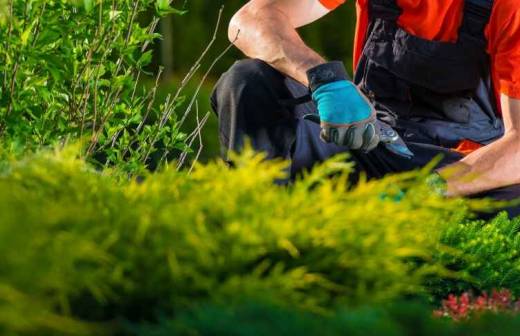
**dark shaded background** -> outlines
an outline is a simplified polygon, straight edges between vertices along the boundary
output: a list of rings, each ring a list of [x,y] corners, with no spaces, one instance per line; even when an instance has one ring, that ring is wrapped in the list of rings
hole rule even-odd
[[[173,15],[161,21],[160,30],[164,37],[163,41],[156,45],[154,64],[154,71],[160,65],[164,66],[166,74],[161,85],[158,102],[169,93],[176,89],[180,79],[187,73],[194,62],[205,48],[211,39],[218,16],[219,10],[224,5],[222,20],[215,44],[206,58],[197,74],[185,91],[186,98],[192,97],[200,79],[216,56],[224,50],[229,44],[226,31],[228,22],[237,9],[248,1],[242,0],[179,0],[173,3],[175,7],[184,9],[188,12],[181,16]],[[352,0],[347,4],[340,7],[335,11],[322,19],[310,25],[300,29],[303,39],[313,48],[329,59],[343,60],[348,68],[351,68],[352,58],[352,50],[355,22],[355,14],[354,1]],[[212,87],[219,76],[237,60],[243,57],[238,50],[232,48],[217,64],[204,84],[197,99],[200,113],[203,114],[210,110],[209,99]],[[219,149],[217,134],[217,124],[215,116],[211,113],[210,119],[206,125],[203,134],[204,149],[200,160],[205,161],[218,155]],[[195,124],[194,112],[186,126],[186,131],[193,128]]]

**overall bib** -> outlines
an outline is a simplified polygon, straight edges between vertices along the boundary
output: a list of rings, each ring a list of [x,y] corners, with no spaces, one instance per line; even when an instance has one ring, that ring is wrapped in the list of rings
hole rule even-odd
[[[397,21],[401,13],[396,0],[371,0],[369,34],[355,76],[355,81],[372,101],[380,112],[379,118],[386,121],[396,128],[407,141],[425,142],[448,148],[455,147],[463,140],[470,140],[482,144],[488,144],[502,136],[504,131],[503,123],[497,116],[497,106],[491,80],[490,62],[486,50],[485,28],[490,18],[493,0],[465,0],[463,20],[456,43],[426,40],[412,35],[397,26]]]

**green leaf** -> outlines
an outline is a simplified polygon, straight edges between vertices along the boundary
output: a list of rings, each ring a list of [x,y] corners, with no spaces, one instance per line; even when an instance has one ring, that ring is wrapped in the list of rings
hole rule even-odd
[[[93,0],[84,0],[83,3],[84,3],[84,7],[88,14],[89,13],[92,11],[94,4]]]
[[[169,9],[170,7],[170,1],[168,0],[156,0],[156,7],[158,11],[164,11]]]
[[[121,15],[122,12],[120,11],[112,10],[111,12],[110,10],[109,16],[110,20],[113,20]]]
[[[141,67],[148,65],[151,62],[152,58],[152,50],[150,50],[142,54],[137,63],[138,66]]]
[[[22,32],[20,39],[23,46],[27,45],[28,40],[31,34],[32,28],[33,27],[31,27]]]
[[[170,1],[168,0],[156,0],[156,9],[158,13],[158,14],[162,16],[170,14],[182,15],[186,13],[187,11],[174,8],[170,6]]]

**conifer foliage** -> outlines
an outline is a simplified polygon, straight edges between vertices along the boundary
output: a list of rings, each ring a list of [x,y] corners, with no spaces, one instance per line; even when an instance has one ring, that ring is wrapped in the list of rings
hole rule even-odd
[[[517,222],[500,217],[490,223],[472,222],[467,219],[468,209],[483,205],[460,200],[445,200],[427,191],[428,186],[422,181],[427,172],[406,173],[377,181],[364,182],[353,188],[348,188],[347,177],[350,167],[343,156],[326,162],[288,187],[272,183],[285,177],[286,162],[265,162],[263,155],[247,151],[235,158],[236,168],[230,168],[220,161],[198,166],[190,173],[169,168],[134,182],[112,170],[96,171],[77,157],[77,151],[71,148],[64,151],[44,153],[7,165],[0,179],[0,198],[0,254],[2,258],[0,281],[0,329],[12,332],[88,333],[113,327],[116,319],[157,321],[158,316],[173,316],[208,303],[238,308],[245,300],[310,314],[329,314],[341,308],[399,300],[404,297],[424,297],[440,287],[429,287],[433,280],[460,280],[458,289],[480,289],[510,285],[517,291],[513,281],[504,283],[505,277],[488,278],[487,273],[503,273],[502,253],[484,253],[479,249],[466,248],[480,239],[474,227],[478,225],[488,231],[508,231],[508,239],[495,240],[494,251],[513,249],[518,241]],[[473,262],[454,269],[445,259],[448,254]],[[518,270],[519,258],[508,254],[508,267]],[[484,265],[485,273],[475,272],[474,264]],[[446,239],[457,228],[458,241]],[[454,287],[446,287],[443,298],[450,294]],[[407,192],[398,200],[389,196],[401,194]]]

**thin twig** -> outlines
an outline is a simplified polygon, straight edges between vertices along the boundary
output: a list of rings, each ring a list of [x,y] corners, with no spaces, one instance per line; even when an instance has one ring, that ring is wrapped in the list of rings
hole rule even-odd
[[[35,28],[32,42],[31,46],[34,48],[35,46],[40,33],[41,23],[41,21],[45,12],[46,8],[46,3],[45,1],[42,5],[42,8],[39,15],[37,19],[37,24]]]
[[[93,55],[97,54],[99,49],[105,40],[105,37],[108,42],[108,39],[114,31],[113,29],[109,34],[103,35],[106,36],[99,40],[98,45],[94,48],[91,47],[87,53],[87,61],[78,74],[78,75],[74,80],[72,85],[73,89],[72,88],[71,102],[69,105],[69,117],[72,122],[75,118],[75,111],[79,110],[82,106],[84,101],[86,90],[84,89],[78,104],[75,103],[76,91],[83,76],[87,70],[91,67],[91,63],[93,59]],[[99,60],[97,66],[98,69],[104,62],[113,49],[107,48]],[[113,45],[120,36],[120,32],[116,32],[112,40],[105,45],[109,45],[107,46]]]
[[[181,93],[194,75],[198,70],[201,66],[201,64],[207,54],[215,42],[216,40],[217,34],[220,28],[224,7],[223,5],[219,11],[216,24],[211,39],[204,50],[199,57],[192,66],[186,75],[182,80],[180,85],[176,92],[174,97],[172,101],[172,104],[177,101]],[[161,118],[161,124],[164,124],[164,120],[169,118],[174,111],[174,110],[167,114]]]
[[[191,148],[195,139],[196,139],[201,136],[202,129],[206,123],[209,118],[210,113],[208,111],[206,114],[202,119],[203,120],[199,120],[198,105],[198,103],[196,103],[196,115],[197,125],[193,135],[190,140],[188,144],[188,148]],[[188,151],[186,149],[181,155],[179,159],[179,162],[177,166],[177,170],[180,170],[184,164],[185,161],[188,155]]]
[[[133,31],[133,24],[135,20],[137,13],[137,9],[140,1],[135,0],[133,6],[131,15],[130,20],[127,27],[127,33],[124,44],[124,49],[126,49],[129,43],[132,31]],[[123,90],[119,89],[115,92],[111,91],[107,99],[111,108],[107,114],[107,117],[111,114],[113,108],[119,99],[122,91]],[[113,74],[114,78],[118,76],[123,62],[123,54],[118,59],[116,63],[116,69]],[[107,119],[103,117],[103,121],[100,126],[100,130],[103,126]]]
[[[158,17],[155,17],[153,18],[148,30],[148,34],[155,32],[157,26],[160,20]],[[150,43],[150,41],[145,41],[145,42],[142,47],[141,50],[142,53],[146,51],[147,48]]]
[[[176,91],[174,97],[170,101],[170,103],[165,105],[164,111],[161,116],[160,121],[156,129],[152,139],[149,144],[145,155],[142,161],[144,163],[147,161],[150,154],[154,147],[158,137],[159,132],[169,119],[174,112],[176,108],[175,104],[176,104],[181,94],[185,88],[189,81],[200,67],[203,60],[215,42],[216,41],[216,37],[220,27],[224,6],[222,6],[219,11],[215,27],[212,38],[202,53],[191,68],[190,70],[183,79],[179,87]],[[227,52],[230,47],[229,47],[224,51]],[[218,58],[220,59],[223,55]]]
[[[128,28],[124,43],[124,48],[125,50],[128,46],[132,32],[133,32],[133,24],[135,20],[137,13],[137,9],[139,4],[139,0],[135,0],[133,5],[130,20],[128,24]],[[123,62],[123,56],[121,55],[118,59],[116,65],[115,77],[116,76],[117,76],[119,72],[121,66]]]
[[[115,105],[119,99],[122,91],[123,90],[119,89],[114,92],[111,92],[105,101],[107,101],[108,112],[106,114],[101,120],[97,130],[93,126],[93,133],[92,142],[87,152],[89,154],[91,153],[97,143],[98,136],[102,130],[104,125],[112,113]],[[139,3],[138,1],[135,1],[132,11],[131,17],[127,26],[127,34],[125,38],[125,48],[128,44],[131,36],[133,23],[137,14],[137,7]],[[113,77],[118,76],[122,62],[123,57],[121,55],[117,62],[117,67],[116,71],[112,75]],[[139,76],[140,78],[140,72],[137,72],[137,77],[133,88],[131,101],[134,99],[137,87]],[[98,64],[98,68],[103,61],[107,57],[109,49],[107,49]],[[117,132],[112,139],[112,144],[115,144],[115,141],[119,135],[120,132]],[[118,32],[114,37],[113,42],[115,42],[120,35]],[[113,11],[116,7],[115,0],[112,4]]]
[[[99,3],[98,20],[98,31],[100,26],[101,28],[103,24],[103,0],[100,0]]]
[[[17,73],[19,69],[20,63],[21,53],[22,52],[18,51],[10,83],[10,90],[9,99],[7,105],[7,110],[3,120],[6,120],[11,113],[13,108],[14,98],[14,88],[16,80]],[[29,20],[28,15],[29,17],[28,9],[29,11],[29,2],[26,2],[24,8],[24,23],[22,29],[24,31],[26,30]],[[4,128],[1,128],[0,133],[3,133]],[[10,30],[11,28],[12,22],[10,19]],[[8,36],[11,37],[9,32]]]
[[[8,102],[6,115],[4,117],[6,120],[12,111],[14,99],[14,88],[16,80],[16,76],[19,68],[19,64],[18,60],[17,60],[14,66],[14,67],[11,78],[9,88],[9,98]]]
[[[7,38],[5,42],[5,52],[6,56],[9,53],[11,36],[12,36],[13,26],[14,15],[13,4],[13,0],[9,0],[8,7],[9,5],[9,15],[8,19],[9,23],[7,35]],[[4,72],[3,89],[4,93],[7,88],[7,71]]]
[[[142,72],[137,72],[137,74],[135,80],[134,86],[132,91],[131,100],[132,101],[134,100],[138,84],[140,79],[141,73]]]
[[[168,164],[168,156],[170,153],[170,152],[166,147],[164,151],[164,152],[160,159],[157,167],[159,168],[163,166]]]
[[[103,25],[102,14],[102,9],[103,3],[101,0],[100,7],[98,27],[96,29],[95,36],[87,53],[86,62],[80,69],[76,78],[73,79],[72,84],[72,98],[69,107],[69,115],[72,121],[74,115],[73,111],[78,110],[82,106],[76,106],[75,101],[76,91],[81,80],[86,70],[90,67],[93,56],[97,54],[99,50],[103,45],[108,46],[114,45],[116,41],[120,36],[120,32],[114,30],[115,27],[114,20],[109,21],[110,26],[106,30]],[[99,62],[101,64],[105,60],[111,49],[107,48]],[[107,43],[103,43],[111,38],[114,33],[113,39]],[[83,101],[84,95],[80,100],[79,105]],[[113,12],[116,8],[114,2],[113,4]],[[102,36],[102,38],[98,37]]]
[[[150,100],[149,101],[145,115],[138,126],[136,130],[136,135],[138,135],[143,127],[148,118],[151,111],[153,107],[153,103],[155,102],[156,94],[159,84],[160,79],[163,72],[163,68],[161,67],[160,67],[158,72],[154,86],[152,90],[152,96]]]
[[[93,109],[94,115],[93,113],[92,128],[92,132],[95,132],[97,119],[98,115],[98,110],[97,106],[98,98],[98,85],[99,77],[96,77],[94,85],[94,92],[93,105]]]
[[[194,95],[179,124],[179,127],[181,127],[185,121],[191,110],[194,102],[207,78],[213,69],[214,67],[225,55],[234,45],[234,44],[238,38],[240,31],[238,31],[237,34],[236,38],[231,42],[225,50],[215,58],[199,83]]]
[[[85,119],[88,105],[88,101],[90,97],[90,85],[87,85],[85,98],[84,101],[83,107],[81,112],[80,129],[80,138],[84,137],[83,136],[84,129],[85,123]]]
[[[103,117],[97,130],[93,135],[92,137],[90,146],[89,146],[87,151],[87,155],[91,155],[93,152],[98,141],[99,135],[101,133],[106,122],[111,115],[114,109],[116,101],[114,100],[110,106],[110,107],[106,115]],[[122,88],[118,89],[116,94],[119,96],[122,90],[120,89]]]
[[[123,157],[125,157],[128,152],[137,141],[138,140],[138,136],[145,124],[148,119],[153,107],[156,97],[156,93],[159,86],[159,82],[163,71],[163,68],[161,67],[156,77],[155,83],[153,88],[151,91],[151,97],[147,98],[149,99],[146,111],[134,134],[134,139],[133,139],[125,150]]]
[[[181,155],[176,169],[179,170],[181,169],[184,164],[186,159],[188,155],[188,152],[184,151]],[[209,111],[208,113],[200,122],[201,126],[200,128],[202,131],[202,128],[205,124],[206,123],[208,118],[209,118]],[[188,147],[192,148],[190,147],[192,146],[195,139],[197,139],[197,137],[192,138],[192,139],[188,145]]]
[[[199,146],[197,153],[188,172],[190,175],[199,159],[204,147],[202,139],[202,132],[198,132]],[[209,117],[210,113],[209,110],[206,115],[207,116]]]
[[[198,130],[200,123],[199,117],[198,100],[195,105],[196,106],[195,113],[196,126],[194,130],[192,132],[184,141],[188,142],[187,148],[183,150],[179,157],[179,160],[176,168],[178,172],[181,168],[184,163],[184,162],[188,155],[189,150],[190,150],[196,136],[195,136],[198,131]]]
[[[215,42],[217,38],[217,34],[221,23],[224,8],[223,4],[220,9],[217,17],[217,21],[214,28],[212,37],[210,41],[205,49],[194,64],[188,73],[186,77],[187,78],[191,78],[193,74],[197,71],[198,67]],[[181,85],[185,85],[187,84],[186,79],[184,79],[181,84]]]

